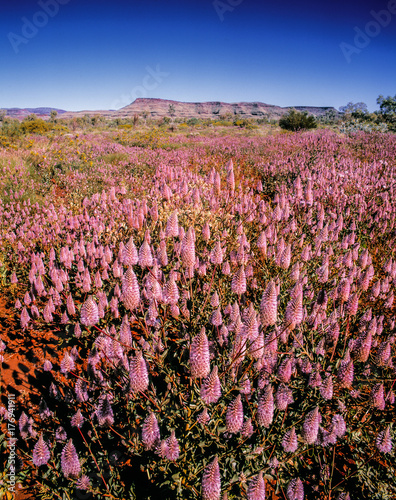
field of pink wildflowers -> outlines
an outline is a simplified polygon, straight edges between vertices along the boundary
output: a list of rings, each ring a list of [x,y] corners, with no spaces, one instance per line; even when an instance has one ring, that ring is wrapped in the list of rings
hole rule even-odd
[[[137,145],[126,131],[30,138],[15,148],[0,148],[0,286],[10,314],[16,319],[19,338],[28,340],[32,332],[49,331],[56,340],[55,350],[41,346],[45,358],[34,366],[36,381],[31,397],[17,393],[15,414],[17,445],[15,481],[36,499],[241,499],[396,499],[395,432],[396,135],[360,133],[346,136],[323,130],[312,133],[278,134],[265,137],[171,137],[155,144]],[[0,493],[6,497],[10,471],[7,426],[10,421],[6,398],[12,384],[1,392]],[[3,368],[21,354],[10,349],[4,328],[0,351]]]

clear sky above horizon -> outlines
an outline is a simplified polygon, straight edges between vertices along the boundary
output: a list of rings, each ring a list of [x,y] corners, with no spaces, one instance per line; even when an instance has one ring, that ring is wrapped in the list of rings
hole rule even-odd
[[[376,100],[379,94],[396,96],[396,0],[335,0],[331,2],[243,0],[37,0],[19,0],[2,6],[0,21],[0,108],[45,106],[70,110],[118,109],[132,102],[138,97],[154,97],[192,102],[209,101],[259,101],[282,106],[303,105],[340,107],[348,102],[365,102],[371,111],[377,109]]]

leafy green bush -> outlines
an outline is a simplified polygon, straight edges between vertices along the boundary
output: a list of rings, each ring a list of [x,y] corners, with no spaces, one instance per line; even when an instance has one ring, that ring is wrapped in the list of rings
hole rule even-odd
[[[308,116],[307,113],[302,113],[295,110],[291,109],[288,114],[284,115],[279,121],[279,126],[283,129],[293,131],[297,131],[307,129],[313,129],[317,127],[317,122],[313,116]]]

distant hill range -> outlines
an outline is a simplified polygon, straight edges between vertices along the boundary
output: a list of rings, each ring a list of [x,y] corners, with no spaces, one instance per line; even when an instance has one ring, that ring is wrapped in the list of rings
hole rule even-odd
[[[48,117],[53,109],[63,118],[81,117],[85,115],[93,116],[98,115],[114,119],[123,119],[132,118],[136,115],[145,116],[149,118],[162,118],[166,116],[185,119],[191,118],[214,119],[222,117],[232,118],[237,115],[243,118],[255,118],[278,119],[292,108],[318,117],[333,109],[336,114],[340,113],[333,107],[296,106],[284,107],[258,102],[250,102],[228,103],[218,101],[204,102],[184,102],[155,98],[137,98],[134,102],[118,110],[86,110],[74,112],[51,108],[26,108],[22,109],[16,108],[5,109],[7,115],[15,118],[22,119],[33,112],[38,116],[44,118]]]
[[[31,114],[35,114],[41,118],[48,118],[52,110],[57,111],[58,115],[61,115],[67,111],[55,108],[43,107],[37,108],[4,108],[0,109],[0,111],[6,111],[6,116],[23,120],[27,116]]]

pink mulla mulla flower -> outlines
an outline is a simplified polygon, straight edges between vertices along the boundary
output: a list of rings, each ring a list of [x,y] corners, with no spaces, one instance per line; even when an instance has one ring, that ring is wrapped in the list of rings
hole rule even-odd
[[[223,321],[220,307],[213,312],[210,320],[211,324],[215,326],[219,326],[221,325]]]
[[[379,280],[377,280],[373,285],[371,289],[371,298],[374,299],[378,297],[381,292],[381,281]]]
[[[212,264],[217,265],[221,265],[223,262],[224,256],[220,241],[218,239],[214,248],[211,253],[210,260]]]
[[[172,305],[176,305],[179,300],[180,296],[179,292],[178,287],[175,281],[175,276],[173,272],[171,272],[169,280],[166,284],[164,288],[163,296],[165,301],[169,304]]]
[[[219,307],[220,303],[219,296],[216,290],[212,295],[210,300],[211,306],[215,308]]]
[[[391,309],[393,306],[394,300],[394,296],[393,289],[387,296],[385,301],[384,304],[384,308]]]
[[[376,439],[376,446],[378,450],[382,453],[391,453],[393,446],[393,445],[390,432],[390,427],[388,424],[387,428],[379,433]]]
[[[76,338],[80,338],[81,336],[81,328],[79,323],[76,323],[74,329],[74,334]]]
[[[350,357],[348,350],[344,358],[341,362],[340,367],[338,371],[337,376],[338,381],[341,388],[351,388],[354,376],[354,368],[353,361]]]
[[[61,316],[60,323],[63,324],[67,324],[69,321],[69,319],[66,311],[64,311]]]
[[[108,266],[105,268],[104,268],[101,274],[101,278],[104,282],[105,281],[109,280],[108,270]]]
[[[77,379],[75,386],[75,391],[78,403],[79,402],[84,402],[88,401],[89,397],[87,390],[87,382],[81,379]]]
[[[259,323],[257,319],[257,314],[253,306],[253,303],[250,303],[249,308],[244,311],[243,332],[250,340],[254,340],[258,336],[259,330]]]
[[[350,250],[348,250],[344,256],[342,260],[342,263],[345,267],[350,268],[352,267],[353,260],[352,251]]]
[[[97,406],[96,407],[95,412],[98,422],[100,426],[112,426],[114,422],[114,417],[108,394],[104,396],[101,396]]]
[[[235,182],[234,173],[233,169],[229,169],[227,175],[226,182],[227,180],[227,185],[232,195],[234,193],[235,187]]]
[[[291,429],[286,432],[282,440],[282,446],[285,452],[289,453],[293,453],[297,450],[298,446],[297,436],[296,433],[294,425]]]
[[[248,255],[246,255],[245,249],[243,244],[241,243],[238,248],[238,250],[236,254],[236,260],[237,264],[242,265],[240,264],[246,265],[248,261]]]
[[[325,340],[326,344],[331,345],[337,342],[339,337],[340,331],[339,323],[337,322],[332,322],[328,328],[326,334]]]
[[[126,314],[123,318],[120,329],[120,340],[122,344],[126,347],[131,347],[132,345],[132,339],[128,316]]]
[[[91,278],[88,269],[85,269],[84,274],[83,272],[82,289],[85,293],[89,293],[91,289]]]
[[[210,239],[211,234],[210,232],[210,228],[208,222],[206,221],[203,226],[202,229],[202,237],[205,242],[208,242]]]
[[[260,305],[260,309],[261,321],[263,327],[270,326],[275,324],[277,320],[277,293],[275,283],[273,280],[271,280],[264,291]]]
[[[210,374],[203,382],[201,388],[200,395],[201,393],[201,398],[205,404],[209,404],[217,402],[221,395],[221,386],[220,381],[218,375],[218,368],[219,367],[215,366]]]
[[[209,464],[205,469],[203,474],[202,481],[202,500],[220,500],[221,494],[221,481],[220,472],[217,455]]]
[[[95,287],[99,289],[101,288],[103,284],[101,278],[100,272],[98,270],[95,274],[94,283],[95,283]]]
[[[244,266],[242,264],[234,275],[232,279],[231,289],[234,294],[240,295],[244,294],[246,291],[246,278]]]
[[[257,420],[259,425],[268,428],[271,424],[273,420],[274,411],[274,407],[273,388],[269,383],[264,389],[263,393],[259,396],[257,408]]]
[[[332,432],[338,437],[343,437],[345,434],[347,430],[346,424],[344,418],[339,414],[335,414],[332,418]]]
[[[359,305],[359,297],[357,293],[353,293],[355,294],[350,295],[346,305],[346,311],[348,315],[349,316],[353,316],[357,313]]]
[[[352,356],[355,361],[366,362],[368,359],[371,351],[373,331],[369,330],[362,333],[356,340],[353,346],[352,352]]]
[[[257,241],[257,246],[260,251],[261,255],[264,257],[266,257],[267,253],[267,239],[264,231],[262,231],[259,236],[258,240]]]
[[[254,359],[259,359],[264,355],[265,345],[263,332],[260,332],[249,346],[249,353],[252,357]]]
[[[198,335],[194,337],[191,343],[190,350],[190,357],[189,355],[191,374],[192,378],[203,378],[208,376],[210,372],[210,361],[209,346],[208,339],[205,332],[205,328],[203,327]]]
[[[140,303],[140,291],[138,281],[132,267],[129,267],[122,279],[122,301],[126,309],[133,310],[137,308]]]
[[[71,477],[79,477],[81,470],[81,468],[77,453],[73,444],[72,439],[69,439],[62,451],[61,456],[61,466],[63,474],[66,478]]]
[[[288,327],[296,328],[294,327],[301,323],[303,319],[303,293],[302,289],[297,293],[295,297],[290,300],[287,305],[285,315],[285,322]]]
[[[18,279],[16,273],[17,272],[13,272],[11,276],[10,282],[12,283],[10,284],[16,284],[18,283]]]
[[[26,412],[22,412],[18,421],[18,425],[20,434],[23,439],[25,439],[30,435],[32,435],[33,431],[32,426],[32,422],[25,413]]]
[[[378,383],[373,386],[373,387],[370,394],[370,400],[373,407],[379,409],[379,410],[383,410],[385,409],[384,388],[383,384]]]
[[[308,262],[311,258],[311,245],[309,244],[305,246],[304,246],[301,253],[301,260],[304,262]]]
[[[14,306],[15,308],[15,309],[19,310],[22,306],[22,305],[19,299],[17,299]]]
[[[44,440],[41,432],[38,440],[34,447],[33,452],[32,458],[33,464],[37,467],[47,464],[50,458],[50,451],[48,445]]]
[[[333,375],[329,374],[326,379],[322,382],[322,384],[319,389],[321,396],[326,400],[331,400],[333,396],[333,381],[332,376]]]
[[[265,490],[265,484],[263,476],[263,472],[260,471],[260,473],[249,480],[248,484],[247,493],[247,500],[265,500],[266,495]]]
[[[240,432],[241,432],[241,436],[245,438],[249,438],[253,435],[254,431],[254,429],[251,418],[248,418],[243,424],[243,425]]]
[[[310,374],[308,382],[308,386],[314,388],[321,387],[323,382],[320,374],[321,366],[320,364],[317,364],[315,369]],[[318,348],[316,348],[316,354],[318,354]],[[325,354],[323,350],[323,352],[321,355]],[[322,339],[321,343],[324,340]]]
[[[146,391],[149,385],[149,379],[146,361],[145,360],[141,351],[138,351],[135,356],[133,356],[130,362],[129,378],[130,382],[130,388],[133,393],[142,392]]]
[[[160,440],[160,432],[157,420],[155,415],[152,411],[146,418],[143,423],[142,428],[142,440],[146,450],[150,450],[156,447]]]
[[[60,364],[60,372],[66,374],[71,371],[75,369],[75,365],[74,360],[69,354],[67,351],[66,351],[62,360]]]
[[[280,384],[276,392],[275,397],[276,408],[281,411],[286,411],[288,405],[293,403],[294,401],[292,393],[292,390],[287,386],[283,384]]]
[[[321,283],[325,283],[328,281],[329,273],[329,263],[327,259],[326,259],[324,263],[322,265],[317,271],[318,281]]]
[[[376,361],[378,366],[386,366],[388,365],[390,360],[391,360],[391,345],[390,341],[385,341],[380,344],[380,345],[378,349],[376,357]]]
[[[66,301],[67,311],[70,316],[72,316],[76,313],[75,306],[71,293],[69,293]]]
[[[360,277],[358,281],[358,285],[359,289],[363,291],[367,291],[369,287],[372,277],[370,272],[368,268]]]
[[[43,366],[43,370],[46,371],[51,371],[53,367],[53,366],[50,360],[46,359],[47,360],[44,360]]]
[[[30,317],[26,307],[25,307],[22,309],[20,321],[21,327],[24,331],[25,330],[31,318]]]
[[[153,258],[150,246],[148,241],[147,238],[145,238],[139,250],[139,261],[138,259],[139,266],[143,268],[148,267],[152,267],[153,263]]]
[[[314,444],[317,438],[319,429],[319,425],[321,420],[321,417],[317,406],[315,409],[308,413],[303,423],[302,436],[304,440],[307,444]]]
[[[159,247],[156,254],[158,262],[160,265],[166,267],[168,264],[168,259],[166,245],[166,241],[163,239],[161,239]]]
[[[197,416],[197,422],[202,425],[206,425],[210,420],[210,416],[208,412],[207,408],[203,408],[205,409]]]
[[[183,266],[187,268],[193,268],[195,264],[196,259],[195,254],[195,235],[194,231],[192,227],[190,227],[187,232],[182,241],[181,254],[181,261]]]
[[[84,262],[83,259],[80,259],[77,264],[77,269],[79,273],[83,273],[85,270]]]
[[[112,266],[112,271],[114,278],[117,278],[121,277],[122,273],[122,268],[121,270],[120,264],[117,258],[113,263]]]
[[[132,235],[124,247],[122,251],[121,258],[121,263],[128,267],[134,265],[138,264],[138,252],[134,242]],[[114,263],[113,265],[113,275],[114,273]]]
[[[227,276],[231,273],[231,269],[229,261],[228,260],[224,262],[222,266],[222,274]]]
[[[27,291],[24,296],[24,299],[23,300],[25,305],[28,306],[31,304],[32,300],[32,298],[30,292]]]
[[[338,286],[338,295],[339,299],[343,302],[347,302],[348,299],[350,294],[350,284],[349,280],[344,278],[340,283]]]
[[[283,360],[279,367],[277,372],[277,376],[282,383],[288,383],[290,380],[292,372],[293,365],[293,361],[292,357],[287,357],[287,358]]]
[[[180,447],[177,439],[175,435],[175,431],[172,431],[170,437],[167,438],[166,442],[167,446],[165,454],[165,458],[169,460],[174,461],[178,459],[180,454]]]
[[[172,237],[177,237],[179,234],[178,213],[176,209],[170,216],[168,219],[165,231],[165,234],[167,238]]]
[[[300,263],[298,262],[296,262],[293,266],[290,273],[290,278],[293,282],[297,282],[299,280],[300,276]]]
[[[89,296],[83,304],[81,308],[80,315],[80,321],[82,325],[89,326],[87,327],[96,325],[99,321],[99,316],[98,307],[95,301],[92,296]]]
[[[84,422],[84,418],[82,414],[80,409],[78,409],[76,413],[72,416],[71,421],[71,426],[74,427],[80,428],[82,427]]]
[[[279,266],[283,269],[285,269],[285,270],[289,268],[291,259],[291,246],[289,243],[282,252],[280,256],[279,262]]]
[[[304,500],[304,489],[302,481],[298,478],[295,478],[290,481],[288,485],[286,494],[287,498],[287,500]]]

